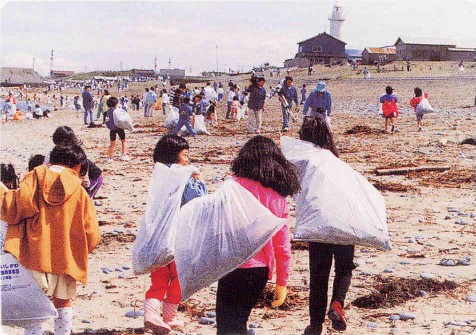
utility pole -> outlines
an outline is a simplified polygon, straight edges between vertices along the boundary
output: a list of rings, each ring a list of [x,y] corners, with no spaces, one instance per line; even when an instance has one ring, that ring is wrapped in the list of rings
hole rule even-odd
[[[218,45],[216,45],[216,69],[217,73],[219,72],[219,68],[218,53]]]
[[[122,60],[120,60],[120,76],[119,76],[121,80],[122,78]]]
[[[35,69],[35,57],[33,57],[33,72]]]
[[[169,56],[169,62],[168,60],[169,67],[169,71],[171,68],[171,59]]]
[[[157,57],[155,57],[154,62],[154,71],[157,75]]]
[[[54,50],[51,50],[50,63],[50,75],[52,74],[53,70],[54,54]]]

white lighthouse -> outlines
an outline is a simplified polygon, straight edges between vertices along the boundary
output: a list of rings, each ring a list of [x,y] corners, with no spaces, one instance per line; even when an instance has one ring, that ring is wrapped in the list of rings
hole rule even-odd
[[[337,3],[335,3],[333,9],[332,15],[329,19],[330,23],[330,35],[340,40],[341,40],[341,29],[343,24],[345,20],[342,6],[341,6]]]

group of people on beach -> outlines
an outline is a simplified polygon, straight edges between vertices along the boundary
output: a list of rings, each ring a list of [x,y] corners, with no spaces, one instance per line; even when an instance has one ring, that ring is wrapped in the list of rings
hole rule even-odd
[[[23,266],[32,271],[39,286],[51,297],[58,314],[54,321],[55,335],[70,335],[73,315],[72,300],[76,294],[77,282],[87,283],[87,255],[100,243],[100,233],[93,198],[103,183],[103,172],[87,158],[80,141],[69,126],[57,128],[53,135],[54,148],[44,156],[33,156],[29,163],[29,171],[20,183],[12,166],[2,164],[1,206],[2,219],[8,223],[4,251],[13,254]],[[247,334],[247,322],[251,312],[276,268],[276,287],[272,307],[279,307],[286,299],[291,257],[289,225],[285,224],[260,251],[245,263],[219,280],[216,300],[217,334]],[[278,218],[287,218],[289,211],[286,197],[296,194],[302,187],[297,167],[285,158],[279,147],[272,139],[258,135],[246,141],[231,165],[232,178],[251,193],[265,207]],[[333,258],[336,266],[333,293],[328,313],[333,329],[346,330],[346,319],[343,309],[353,270],[354,246],[309,242],[310,280],[309,305],[310,323],[303,333],[307,335],[320,335],[322,331],[328,305],[327,294],[329,275]],[[154,269],[151,274],[151,285],[145,294],[144,309],[144,326],[157,334],[166,334],[184,324],[177,317],[177,309],[181,299],[180,284],[175,263],[171,262],[165,266]],[[155,146],[152,159],[155,164],[186,166],[189,162],[190,147],[186,139],[173,133],[164,135]],[[327,150],[338,156],[331,130],[324,118],[315,113],[304,118],[299,131],[299,138]],[[193,173],[183,190],[182,206],[193,199],[208,194],[208,189],[198,173]],[[42,335],[42,324],[32,324],[25,329],[25,335]],[[106,102],[108,108],[107,115],[119,103],[117,98],[111,96]],[[259,78],[255,89],[260,93],[261,85]],[[115,133],[121,137],[121,132],[110,129]]]
[[[398,98],[393,94],[394,90],[391,86],[387,86],[385,90],[386,94],[380,97],[379,101],[381,105],[382,116],[385,118],[385,125],[384,130],[387,134],[388,130],[388,124],[390,124],[392,133],[396,131],[395,125],[395,121],[399,115],[398,105],[397,107]],[[422,122],[424,115],[427,111],[417,109],[421,103],[422,103],[423,99],[428,99],[428,93],[423,93],[422,89],[418,87],[415,87],[414,92],[414,96],[409,103],[414,110],[416,118],[418,128],[417,129],[418,132],[422,131],[423,122]]]

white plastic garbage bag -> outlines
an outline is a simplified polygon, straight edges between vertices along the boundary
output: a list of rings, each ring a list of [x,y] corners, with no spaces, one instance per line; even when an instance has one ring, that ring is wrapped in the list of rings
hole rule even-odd
[[[164,122],[164,127],[168,128],[172,128],[176,127],[177,124],[179,119],[179,109],[171,105],[169,113],[166,116]]]
[[[197,115],[195,116],[194,125],[194,130],[195,130],[197,134],[201,134],[210,135],[210,134],[207,130],[206,124],[205,123],[205,119],[203,115]]]
[[[173,255],[174,241],[177,225],[178,213],[180,209],[182,197],[186,184],[192,174],[198,170],[193,166],[188,166],[172,165],[170,168],[165,165],[157,162],[153,171],[148,190],[148,200],[145,214],[140,224],[138,233],[132,249],[132,264],[135,274],[143,274],[152,272],[155,268],[164,266],[173,261]]]
[[[429,99],[427,99],[423,97],[419,103],[418,104],[415,111],[416,114],[425,114],[432,113],[436,112],[434,108],[433,108],[428,100]]]
[[[56,310],[50,300],[36,282],[31,272],[22,266],[14,256],[8,253],[4,253],[3,246],[7,229],[7,223],[0,221],[1,267],[0,273],[1,275],[1,299],[2,325],[21,327],[26,327],[33,324],[40,323],[46,320],[57,316]]]
[[[132,118],[130,114],[125,110],[123,108],[117,107],[113,112],[113,119],[115,126],[121,129],[126,129],[132,131],[133,131],[133,127]]]
[[[247,107],[248,106],[244,105],[242,107],[238,109],[237,118],[238,122],[239,121],[245,118],[245,115]]]
[[[198,291],[226,275],[243,264],[257,253],[282,227],[287,219],[278,218],[264,206],[247,190],[231,178],[227,178],[222,186],[213,194],[196,198],[189,202],[181,208],[179,216],[175,247],[175,259],[182,292],[182,300],[185,300]]]
[[[302,141],[288,137],[281,137],[282,150],[285,156],[299,168],[302,191],[294,197],[296,204],[296,225],[294,231],[294,239],[299,240],[348,245],[360,245],[374,247],[379,249],[390,250],[391,246],[387,228],[386,209],[384,198],[367,179],[353,169],[346,163],[337,158],[328,150],[320,148],[309,142]]]
[[[383,104],[381,103],[379,103],[378,115],[382,117],[384,117],[384,113],[382,108]]]

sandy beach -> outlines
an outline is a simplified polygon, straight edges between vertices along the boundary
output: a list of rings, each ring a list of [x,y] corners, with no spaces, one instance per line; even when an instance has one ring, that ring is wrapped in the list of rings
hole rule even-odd
[[[316,74],[307,77],[307,69],[293,70],[294,83],[298,91],[304,83],[312,90],[318,79],[325,79],[333,98],[332,126],[342,159],[370,180],[383,194],[387,203],[388,226],[394,250],[386,252],[357,246],[355,259],[357,266],[345,305],[349,328],[342,334],[357,335],[376,334],[449,335],[472,334],[476,328],[476,151],[474,145],[460,145],[465,138],[476,138],[476,110],[475,103],[476,66],[470,67],[463,73],[458,73],[454,62],[435,65],[430,69],[431,63],[417,63],[412,72],[387,72],[375,74],[368,80],[348,67],[315,67]],[[90,256],[89,282],[86,286],[80,285],[74,304],[74,334],[143,334],[143,317],[127,317],[125,313],[142,309],[144,294],[149,284],[149,276],[135,276],[131,269],[131,248],[146,204],[148,183],[153,165],[152,154],[154,145],[167,130],[161,126],[164,118],[161,111],[155,111],[153,118],[143,118],[143,110],[131,112],[135,125],[135,132],[127,132],[129,162],[118,161],[119,148],[114,163],[105,164],[109,142],[108,128],[88,128],[84,126],[82,117],[69,108],[56,112],[52,118],[3,123],[1,129],[1,163],[12,163],[21,176],[25,176],[28,158],[35,154],[45,154],[54,147],[50,137],[57,126],[66,125],[71,126],[82,141],[85,152],[105,172],[105,181],[95,201],[102,232],[102,243]],[[288,300],[280,309],[271,309],[269,294],[254,311],[249,319],[258,335],[300,334],[308,324],[308,289],[309,285],[308,254],[305,243],[294,243]],[[222,103],[218,106],[219,126],[210,130],[211,134],[188,138],[191,148],[191,162],[200,168],[203,179],[211,191],[215,191],[229,171],[233,157],[251,135],[247,133],[245,124],[223,119],[227,105]],[[179,315],[184,322],[183,334],[209,335],[217,333],[215,327],[198,323],[201,318],[214,311],[216,283],[195,295],[181,307]],[[383,94],[387,85],[392,85],[399,100],[400,116],[396,122],[397,133],[383,133],[384,119],[378,115],[378,97]],[[417,85],[430,94],[429,100],[439,112],[424,116],[424,131],[418,132],[413,110],[409,102]],[[269,100],[263,119],[263,134],[279,141],[282,117],[278,99]],[[415,172],[378,176],[375,169],[418,167],[423,166],[450,167],[447,171]],[[129,89],[119,95],[142,94],[145,83],[133,83]],[[441,259],[461,260],[467,257],[469,265],[439,266]],[[241,87],[247,86],[248,74],[232,77]],[[3,332],[10,335],[21,335],[23,330],[4,327]],[[291,122],[291,130],[285,135],[296,137],[299,124]],[[278,80],[266,74],[266,90]],[[326,320],[326,334],[337,334]],[[230,77],[220,77],[215,79],[226,85]],[[52,321],[45,323],[45,330],[52,331],[53,326]],[[289,225],[294,226],[293,213]],[[399,320],[391,320],[395,314]]]

